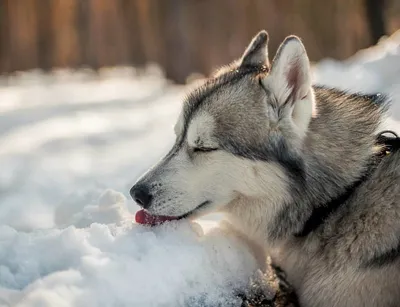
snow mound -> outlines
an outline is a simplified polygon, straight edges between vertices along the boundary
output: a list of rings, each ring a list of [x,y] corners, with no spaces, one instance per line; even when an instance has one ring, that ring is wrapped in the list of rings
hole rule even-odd
[[[114,223],[117,224],[125,220],[132,219],[132,216],[127,208],[125,196],[121,193],[107,188],[100,196],[96,202],[84,205],[76,198],[69,199],[56,208],[55,213],[55,222],[59,228],[71,225],[81,228],[88,227],[93,223],[110,224]]]
[[[314,78],[315,82],[325,85],[355,92],[374,93],[383,91],[391,95],[393,86],[399,87],[400,79],[400,65],[398,64],[400,60],[400,31],[389,37],[381,39],[378,45],[372,47],[358,52],[355,55],[344,61],[339,61],[331,59],[326,59],[321,61],[314,66]]]
[[[7,226],[0,226],[0,289],[0,305],[21,307],[26,306],[161,306],[240,306],[240,301],[236,296],[235,290],[243,290],[249,279],[250,275],[257,267],[255,259],[245,246],[237,238],[218,228],[210,231],[207,236],[203,236],[197,225],[186,222],[174,222],[153,228],[141,226],[135,224],[119,226],[94,223],[88,228],[81,229],[71,226],[65,229],[44,230],[24,233]]]

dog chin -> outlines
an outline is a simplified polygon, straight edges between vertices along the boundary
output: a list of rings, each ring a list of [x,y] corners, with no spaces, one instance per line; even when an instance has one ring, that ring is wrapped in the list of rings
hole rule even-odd
[[[188,218],[203,211],[202,209],[207,206],[206,205],[208,202],[204,202],[190,210],[185,212],[178,212],[177,207],[182,205],[175,204],[171,204],[171,205],[167,207],[163,207],[160,211],[157,207],[158,206],[151,207],[145,210],[145,211],[154,216],[166,216],[177,219]]]
[[[193,219],[201,216],[207,214],[208,211],[211,206],[212,202],[207,200],[208,201],[204,201],[189,211],[183,214],[178,215],[177,218],[178,219]]]

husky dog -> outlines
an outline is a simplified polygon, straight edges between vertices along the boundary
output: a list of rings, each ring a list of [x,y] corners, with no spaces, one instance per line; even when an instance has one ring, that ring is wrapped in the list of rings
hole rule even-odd
[[[270,253],[273,252],[273,261],[286,272],[288,279],[294,286],[302,306],[400,306],[400,149],[395,138],[386,138],[389,142],[379,142],[377,135],[386,110],[385,98],[380,95],[349,94],[335,89],[312,85],[309,60],[305,49],[299,38],[292,36],[285,38],[270,66],[267,49],[268,35],[263,30],[257,35],[239,60],[217,72],[198,88],[188,95],[175,128],[176,142],[168,154],[156,165],[140,178],[131,190],[132,197],[151,215],[190,219],[215,211],[224,212],[232,225]]]

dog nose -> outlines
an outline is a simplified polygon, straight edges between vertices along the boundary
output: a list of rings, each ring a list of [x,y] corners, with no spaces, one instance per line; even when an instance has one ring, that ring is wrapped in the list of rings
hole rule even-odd
[[[130,194],[134,201],[138,203],[139,205],[145,209],[149,206],[151,201],[152,197],[148,188],[146,185],[135,185],[130,189]]]

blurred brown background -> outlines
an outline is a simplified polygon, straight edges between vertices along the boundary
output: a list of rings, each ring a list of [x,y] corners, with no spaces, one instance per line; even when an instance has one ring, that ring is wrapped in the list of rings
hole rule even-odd
[[[313,61],[326,57],[342,59],[376,42],[381,35],[390,34],[400,27],[400,0],[194,0],[0,0],[0,70],[1,74],[36,68],[47,70],[57,67],[77,67],[88,66],[96,69],[104,66],[127,65],[142,67],[149,62],[156,62],[164,69],[168,78],[182,83],[191,72],[209,73],[213,68],[239,57],[253,35],[261,29],[267,29],[270,35],[270,51],[272,55],[284,37],[290,34],[297,34],[302,38]]]

